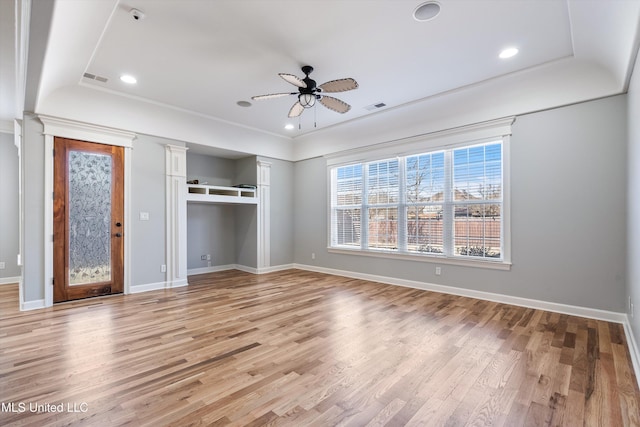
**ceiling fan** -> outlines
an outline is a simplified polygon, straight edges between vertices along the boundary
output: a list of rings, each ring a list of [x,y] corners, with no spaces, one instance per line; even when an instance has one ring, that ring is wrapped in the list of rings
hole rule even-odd
[[[281,73],[278,74],[281,78],[293,85],[298,87],[298,92],[279,93],[256,96],[251,97],[254,100],[259,100],[277,98],[292,95],[297,95],[298,99],[291,108],[288,115],[291,118],[300,116],[305,109],[313,107],[317,101],[327,108],[333,111],[344,114],[350,110],[351,106],[343,101],[334,97],[324,95],[324,93],[332,93],[348,91],[358,88],[358,83],[352,78],[347,78],[329,81],[317,86],[315,81],[308,76],[313,71],[313,67],[307,65],[300,68],[305,75],[303,79],[291,74]]]

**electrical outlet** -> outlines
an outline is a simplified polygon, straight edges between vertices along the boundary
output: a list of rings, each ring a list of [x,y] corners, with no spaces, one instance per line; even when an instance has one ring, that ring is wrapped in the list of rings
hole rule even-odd
[[[211,255],[209,254],[206,255],[206,260],[209,261],[211,260]]]
[[[211,261],[208,261],[207,263],[207,267],[211,267]]]
[[[162,273],[166,273],[166,265],[162,264],[164,265],[161,265],[161,271]]]
[[[631,296],[628,296],[628,311],[631,312],[632,306],[632,301]]]
[[[149,213],[147,212],[140,212],[139,215],[139,219],[142,221],[148,221],[149,219]]]
[[[205,261],[206,259],[207,261],[207,255],[201,255],[201,260]]]
[[[5,262],[0,262],[0,269],[5,269],[6,267]]]
[[[439,266],[435,268],[435,274],[437,275],[441,275],[441,266],[440,268]]]
[[[312,253],[311,255],[311,259],[314,260],[315,258],[315,253]]]

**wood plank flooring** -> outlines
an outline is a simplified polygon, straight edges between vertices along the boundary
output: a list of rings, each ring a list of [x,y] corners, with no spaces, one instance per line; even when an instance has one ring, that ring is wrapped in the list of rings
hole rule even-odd
[[[520,307],[304,271],[292,270],[262,275],[231,271],[190,277],[190,286],[178,289],[72,302],[37,311],[17,311],[17,285],[0,286],[0,425],[43,426],[81,425],[102,426],[284,425],[289,426],[416,426],[561,426],[640,426],[640,394],[632,368],[622,325]]]

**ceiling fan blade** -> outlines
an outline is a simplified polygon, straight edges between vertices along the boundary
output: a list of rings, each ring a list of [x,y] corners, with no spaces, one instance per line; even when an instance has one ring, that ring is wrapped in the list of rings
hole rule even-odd
[[[250,98],[254,100],[258,100],[269,99],[278,98],[294,94],[296,93],[277,93],[275,94],[270,94],[255,96],[254,96]]]
[[[278,75],[283,79],[289,83],[293,84],[293,85],[301,88],[305,88],[308,86],[307,85],[303,80],[298,77],[294,75],[283,73],[279,73]]]
[[[320,103],[329,109],[339,113],[343,114],[347,112],[351,109],[350,105],[336,98],[328,96],[322,96],[320,99]]]
[[[324,92],[333,93],[347,91],[357,89],[359,85],[353,78],[346,78],[342,79],[339,79],[326,82],[317,87]]]
[[[304,108],[301,103],[298,100],[291,108],[288,115],[289,118],[292,118],[300,116],[304,110]]]

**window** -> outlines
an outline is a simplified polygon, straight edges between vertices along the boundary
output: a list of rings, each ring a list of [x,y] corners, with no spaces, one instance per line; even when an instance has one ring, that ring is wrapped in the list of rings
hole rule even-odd
[[[469,145],[405,156],[331,167],[331,199],[330,248],[355,250],[370,253],[409,255],[442,259],[507,262],[509,257],[505,252],[504,187],[504,142],[500,139],[480,144]]]

